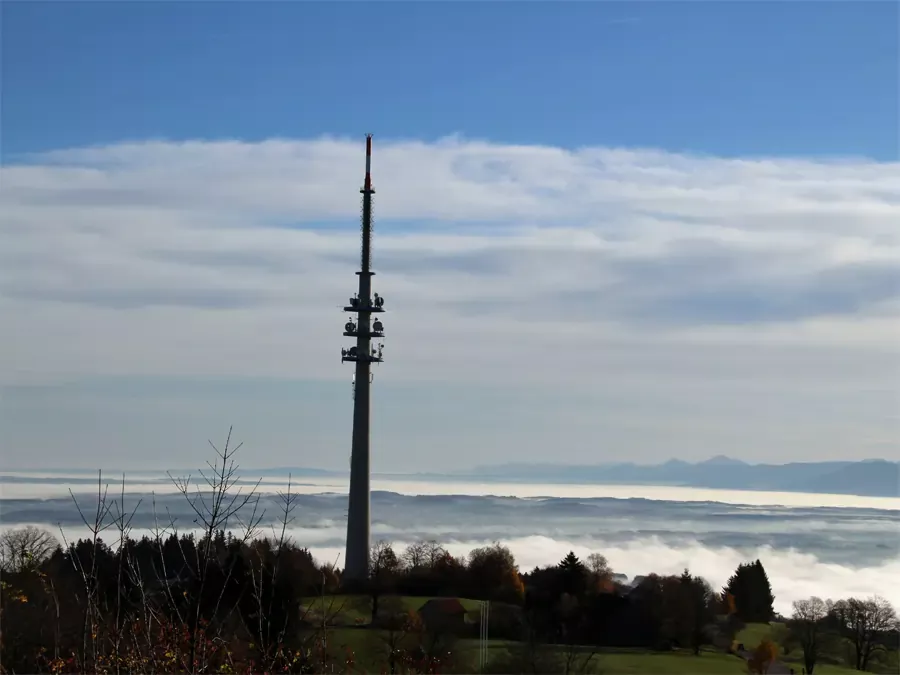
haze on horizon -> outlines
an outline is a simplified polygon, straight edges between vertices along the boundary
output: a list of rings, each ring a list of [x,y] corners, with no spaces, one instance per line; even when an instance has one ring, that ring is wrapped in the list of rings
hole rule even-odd
[[[899,456],[900,446],[900,163],[898,159],[898,8],[897,4],[601,3],[502,12],[493,5],[383,5],[350,9],[339,5],[140,5],[3,3],[3,154],[0,172],[0,316],[0,421],[4,467],[185,467],[199,464],[233,424],[247,466],[346,467],[350,452],[351,374],[340,363],[342,305],[355,288],[364,132],[374,132],[375,268],[386,303],[386,364],[374,370],[373,471],[440,471],[515,461],[572,463],[695,461],[721,454],[756,463]],[[364,40],[360,34],[369,13],[384,25]],[[434,98],[414,96],[427,81]]]

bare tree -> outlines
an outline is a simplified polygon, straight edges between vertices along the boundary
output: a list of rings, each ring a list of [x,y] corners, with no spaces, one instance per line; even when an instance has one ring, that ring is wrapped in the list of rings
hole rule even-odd
[[[427,564],[430,568],[434,568],[440,560],[442,560],[447,553],[446,549],[434,540],[429,540],[424,543]]]
[[[4,531],[0,537],[0,569],[5,572],[19,572],[31,569],[36,569],[59,545],[58,540],[50,533],[33,525]]]
[[[193,573],[197,584],[197,592],[193,594],[186,618],[189,630],[189,652],[186,666],[191,673],[203,667],[199,665],[197,650],[200,642],[201,610],[213,560],[213,545],[217,533],[227,530],[232,522],[240,528],[238,541],[245,544],[258,533],[258,526],[264,514],[258,511],[259,499],[257,492],[260,480],[245,491],[243,487],[234,488],[239,483],[238,468],[234,458],[243,444],[231,445],[232,428],[230,427],[222,450],[209,441],[217,457],[215,464],[207,461],[208,471],[199,471],[204,485],[193,485],[191,476],[180,478],[169,476],[176,489],[184,496],[196,517],[194,521],[202,530],[203,534],[198,546],[194,547]],[[212,615],[218,614],[227,583],[231,578],[232,569],[226,571],[226,583],[222,585]]]
[[[380,598],[387,593],[395,575],[401,565],[390,542],[380,540],[370,549],[369,560],[369,576],[368,583],[371,602],[371,623],[375,623],[378,615]]]
[[[600,578],[611,578],[612,574],[612,570],[606,558],[601,554],[595,552],[590,554],[585,561],[587,567],[591,573]]]
[[[822,647],[822,637],[824,630],[823,622],[828,613],[828,606],[821,598],[812,597],[808,599],[793,602],[793,614],[788,624],[791,637],[798,642],[803,652],[804,665],[808,675],[812,675]]]
[[[288,546],[287,528],[294,521],[293,512],[296,507],[297,495],[291,492],[291,477],[289,474],[287,491],[278,493],[281,504],[280,530],[273,529],[273,541],[256,542],[252,549],[258,559],[250,564],[253,598],[255,606],[255,625],[247,627],[255,637],[266,671],[273,670],[277,660],[284,657],[279,648],[285,641],[292,613],[286,598],[279,598],[276,606],[277,586],[282,560]],[[273,618],[279,616],[278,622]]]
[[[130,554],[129,545],[131,536],[132,522],[142,501],[139,499],[133,509],[129,512],[125,506],[125,475],[123,474],[119,499],[112,503],[112,519],[113,525],[118,534],[118,545],[116,589],[114,611],[114,629],[112,633],[112,644],[113,660],[119,673],[122,661],[120,656],[124,646],[123,642],[124,628],[128,620],[129,609],[126,605],[125,588],[125,582],[127,578],[134,580],[137,568]],[[142,584],[136,584],[137,588],[142,588]]]
[[[548,627],[538,611],[533,608],[524,612],[524,633],[522,641],[511,643],[506,654],[491,658],[481,672],[498,674],[517,673],[536,675],[561,671],[560,657],[557,646],[548,644]]]
[[[387,657],[389,672],[393,675],[409,661],[409,644],[416,642],[415,638],[422,629],[422,623],[418,615],[405,608],[400,598],[396,597],[386,598],[376,624],[372,626],[377,631],[370,631],[370,635],[376,637],[376,651]]]
[[[564,592],[557,605],[557,613],[559,617],[559,633],[562,643],[561,648],[562,666],[559,670],[566,675],[587,672],[592,660],[597,653],[594,647],[580,645],[579,632],[580,613],[577,598]]]
[[[592,662],[597,653],[596,648],[591,646],[581,646],[569,641],[563,643],[561,650],[561,666],[560,671],[565,675],[579,675],[593,670],[592,666]]]
[[[898,621],[896,611],[887,600],[878,596],[867,599],[852,598],[836,602],[832,609],[832,613],[842,634],[849,639],[853,646],[855,658],[855,666],[857,670],[866,670],[873,654],[887,649],[885,639],[890,632],[898,630]]]
[[[417,542],[407,546],[401,555],[401,560],[405,568],[411,571],[414,571],[427,566],[429,557],[428,544],[425,542]]]
[[[419,625],[415,633],[417,639],[416,650],[420,663],[418,667],[420,672],[446,672],[447,667],[452,667],[452,662],[458,640],[458,636],[452,625],[441,621],[426,623],[419,618]]]
[[[325,672],[348,662],[344,651],[332,656],[327,652],[326,629],[340,610],[331,612],[325,597],[326,588],[333,591],[339,580],[333,566],[319,567],[308,552],[289,543],[288,532],[295,504],[290,482],[281,497],[281,520],[269,539],[257,539],[261,517],[256,487],[240,488],[230,430],[225,446],[207,471],[201,472],[200,488],[194,487],[190,478],[171,479],[193,510],[194,532],[179,536],[175,518],[167,512],[159,513],[154,497],[155,536],[137,542],[131,537],[132,521],[141,502],[126,504],[124,476],[120,496],[110,492],[101,472],[98,477],[96,503],[84,506],[71,494],[89,536],[70,543],[60,529],[64,549],[55,556],[56,539],[35,527],[0,533],[0,551],[5,571],[52,557],[30,583],[28,600],[20,590],[4,585],[4,595],[26,604],[31,615],[40,604],[40,624],[34,632],[42,652],[30,658],[28,669],[17,666],[14,672],[47,672],[75,668],[80,672],[218,672],[222,668],[235,672],[251,663],[269,671],[303,667],[304,672]],[[311,622],[303,590],[317,586],[317,574],[322,578],[321,622]],[[3,615],[4,624],[10,627],[21,618]],[[309,648],[321,643],[321,651]]]
[[[91,517],[79,506],[74,494],[70,489],[70,494],[81,518],[91,537],[89,545],[89,561],[84,561],[75,547],[69,545],[61,531],[66,548],[70,551],[70,559],[76,571],[81,577],[85,591],[85,608],[82,636],[82,653],[83,665],[95,671],[101,650],[99,630],[102,616],[99,593],[99,582],[100,572],[98,565],[99,552],[103,543],[100,535],[114,525],[115,521],[110,517],[114,503],[108,499],[108,484],[103,485],[102,472],[98,472],[98,483],[97,504]],[[87,662],[89,652],[91,663]]]

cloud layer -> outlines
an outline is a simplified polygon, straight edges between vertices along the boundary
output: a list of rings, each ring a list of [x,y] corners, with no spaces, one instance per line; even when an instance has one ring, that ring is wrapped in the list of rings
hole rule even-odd
[[[431,483],[380,480],[374,478],[372,538],[392,541],[398,549],[421,539],[438,539],[455,555],[464,555],[477,546],[500,540],[510,546],[523,570],[560,561],[570,549],[583,558],[596,550],[606,555],[616,570],[631,576],[651,572],[679,574],[686,566],[720,588],[739,562],[762,558],[772,582],[779,611],[789,612],[791,602],[814,594],[832,598],[881,594],[900,606],[900,595],[891,582],[900,571],[900,499],[860,499],[859,508],[844,508],[854,497],[704,490],[666,487],[511,485]],[[33,522],[52,530],[60,526],[70,540],[86,534],[65,487],[69,480],[79,506],[87,510],[96,499],[96,480],[84,474],[77,476],[42,476],[35,482],[0,483],[5,528]],[[321,560],[342,561],[346,528],[346,482],[302,477],[293,481],[291,490],[298,495],[290,535]],[[140,536],[159,522],[182,529],[192,524],[195,517],[182,495],[174,494],[170,479],[148,474],[128,477],[125,509],[137,509],[132,523]],[[283,479],[269,478],[261,485],[264,533],[277,529],[280,503],[274,492],[288,489]],[[255,482],[248,470],[245,485]]]
[[[896,391],[900,345],[900,164],[851,159],[719,158],[640,149],[510,146],[453,137],[430,143],[376,139],[373,169],[376,191],[375,287],[387,297],[387,365],[378,375],[389,381],[534,384],[590,393],[602,386],[638,400],[669,397],[657,412],[686,401],[759,409],[760,397],[770,397],[771,409],[844,410],[839,438],[863,435],[871,446],[884,448],[897,428]],[[2,168],[0,195],[0,306],[7,330],[0,332],[0,376],[4,385],[52,383],[88,376],[210,376],[348,379],[338,360],[342,303],[353,291],[358,260],[358,191],[364,164],[359,140],[324,138],[260,142],[146,142],[48,152]]]
[[[603,552],[617,571],[632,576],[652,572],[678,575],[686,566],[720,588],[740,562],[761,558],[771,579],[780,611],[789,612],[791,601],[815,595],[834,598],[879,593],[900,606],[900,596],[891,581],[900,571],[897,500],[882,499],[886,508],[847,508],[814,505],[828,501],[828,495],[797,495],[793,506],[777,505],[775,493],[718,494],[714,491],[636,488],[630,498],[572,496],[529,498],[463,494],[464,485],[409,483],[407,495],[379,490],[372,495],[372,538],[392,541],[398,549],[416,540],[437,539],[455,555],[464,555],[477,546],[499,540],[510,546],[523,570],[560,561],[570,549],[583,558],[593,551]],[[322,560],[343,560],[346,526],[346,486],[337,486],[334,492],[321,493],[323,485],[294,484],[297,496],[290,526],[292,538]],[[21,483],[22,492],[8,494],[3,484],[4,528],[33,522],[53,530],[60,526],[68,539],[86,536],[78,512],[57,485]],[[138,537],[158,525],[189,531],[195,517],[182,495],[173,494],[165,481],[143,484],[130,479],[124,499]],[[280,500],[274,495],[274,483],[264,485],[259,512],[264,534],[279,529]],[[86,483],[73,486],[79,507],[89,510],[97,497],[87,483],[91,479],[83,475],[75,479]],[[537,486],[493,486],[475,488],[527,492]],[[687,491],[694,501],[667,501]],[[722,498],[747,501],[736,503],[713,501]],[[543,486],[542,495],[553,491],[553,486]],[[656,492],[655,499],[640,498]],[[756,497],[759,505],[748,504]]]

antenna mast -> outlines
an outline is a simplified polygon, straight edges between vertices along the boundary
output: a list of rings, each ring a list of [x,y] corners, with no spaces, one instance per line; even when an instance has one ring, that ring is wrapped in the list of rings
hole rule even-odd
[[[384,298],[371,290],[371,278],[375,275],[371,270],[372,202],[373,190],[371,176],[372,134],[366,134],[366,166],[364,186],[360,191],[362,195],[361,241],[361,269],[358,273],[358,292],[343,310],[357,315],[345,324],[343,336],[356,338],[356,345],[342,351],[342,362],[355,362],[354,391],[353,395],[354,405],[350,486],[344,578],[348,581],[362,582],[368,578],[370,530],[370,401],[371,363],[382,363],[383,342],[373,346],[373,340],[383,339],[383,324],[377,317],[372,321],[372,315],[384,312]]]

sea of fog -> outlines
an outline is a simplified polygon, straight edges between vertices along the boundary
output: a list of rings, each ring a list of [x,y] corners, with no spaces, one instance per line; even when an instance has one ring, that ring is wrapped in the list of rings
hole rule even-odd
[[[900,605],[900,499],[817,494],[722,490],[654,486],[560,485],[430,482],[372,477],[372,537],[391,541],[397,547],[425,537],[440,540],[455,556],[494,540],[510,546],[522,570],[559,561],[570,549],[582,557],[593,551],[604,553],[615,570],[631,577],[651,572],[676,574],[687,568],[721,587],[739,562],[759,558],[764,562],[776,595],[776,609],[788,613],[793,600],[814,595],[834,598],[877,593]],[[0,477],[0,521],[3,527],[37,523],[71,540],[86,532],[69,489],[81,507],[96,505],[97,479],[86,474],[8,473]],[[300,477],[292,480],[292,492],[298,494],[289,533],[298,544],[308,547],[320,560],[341,563],[346,519],[346,482],[337,479]],[[194,514],[166,476],[144,473],[127,477],[125,499],[127,509],[139,505],[133,524],[136,536],[173,523],[182,532],[194,528]],[[272,525],[279,507],[276,492],[286,489],[286,479],[268,478],[259,484],[268,527]],[[121,494],[121,484],[110,483],[110,493]],[[241,487],[248,490],[256,481],[244,480]]]

